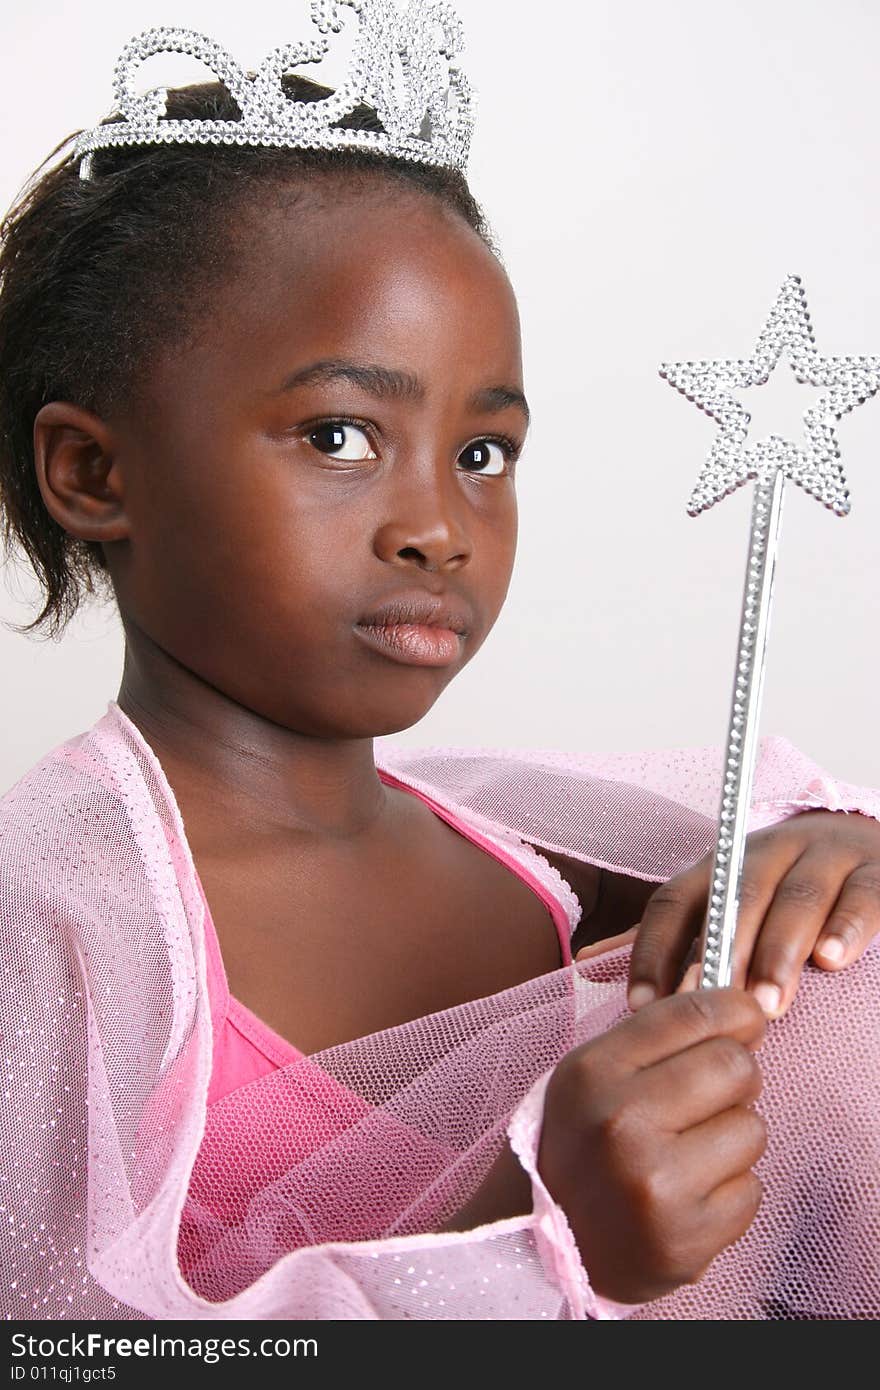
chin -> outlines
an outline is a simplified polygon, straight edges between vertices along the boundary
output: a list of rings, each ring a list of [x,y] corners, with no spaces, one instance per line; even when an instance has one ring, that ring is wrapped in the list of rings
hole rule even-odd
[[[362,726],[356,731],[352,731],[352,737],[375,738],[397,734],[415,726],[429,713],[434,704],[433,700],[430,704],[424,705],[410,712],[394,712],[386,709],[383,715],[372,718],[363,715],[358,722]]]
[[[414,692],[410,692],[410,698],[405,698],[402,690],[395,691],[397,698],[391,698],[368,700],[361,696],[356,708],[351,710],[351,719],[346,721],[348,736],[357,738],[382,737],[399,733],[415,726],[430,712],[449,683],[448,678],[441,686],[437,684],[427,697],[425,687],[416,698]]]

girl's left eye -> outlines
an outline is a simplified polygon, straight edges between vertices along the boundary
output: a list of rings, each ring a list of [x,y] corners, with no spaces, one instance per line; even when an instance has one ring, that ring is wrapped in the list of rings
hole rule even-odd
[[[468,467],[467,471],[490,476],[503,475],[515,460],[518,451],[512,441],[505,439],[482,439],[468,445],[462,454],[475,454],[475,468]],[[499,457],[493,458],[490,450],[494,450]]]

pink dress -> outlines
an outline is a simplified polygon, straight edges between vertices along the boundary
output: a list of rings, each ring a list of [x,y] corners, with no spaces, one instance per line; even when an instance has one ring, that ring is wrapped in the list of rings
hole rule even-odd
[[[205,936],[207,983],[213,1033],[213,1060],[207,1100],[209,1105],[252,1081],[303,1057],[302,1053],[231,995],[217,935],[202,884],[197,880],[205,910]],[[514,835],[493,830],[476,814],[466,820],[460,809],[455,811],[383,769],[377,769],[381,781],[417,796],[454,829],[506,865],[531,888],[544,903],[558,935],[561,951],[561,965],[572,963],[571,936],[581,916],[581,906],[574,892],[554,867],[528,843]]]

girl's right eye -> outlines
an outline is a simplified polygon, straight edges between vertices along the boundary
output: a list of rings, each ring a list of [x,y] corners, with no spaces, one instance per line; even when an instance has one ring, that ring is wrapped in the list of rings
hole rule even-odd
[[[353,421],[338,419],[322,423],[308,432],[307,437],[310,443],[321,452],[344,461],[354,461],[377,458],[370,447],[365,431]],[[362,452],[365,444],[368,452]],[[360,443],[355,436],[360,436]]]

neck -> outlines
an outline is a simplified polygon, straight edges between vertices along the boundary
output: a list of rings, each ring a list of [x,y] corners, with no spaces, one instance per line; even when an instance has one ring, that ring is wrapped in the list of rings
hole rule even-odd
[[[372,738],[332,738],[311,736],[279,724],[231,698],[176,661],[142,633],[133,641],[127,639],[123,674],[116,702],[154,750],[179,803],[189,834],[206,835],[214,845],[228,836],[239,847],[280,831],[329,839],[349,840],[375,827],[386,805],[386,790],[375,769]]]

